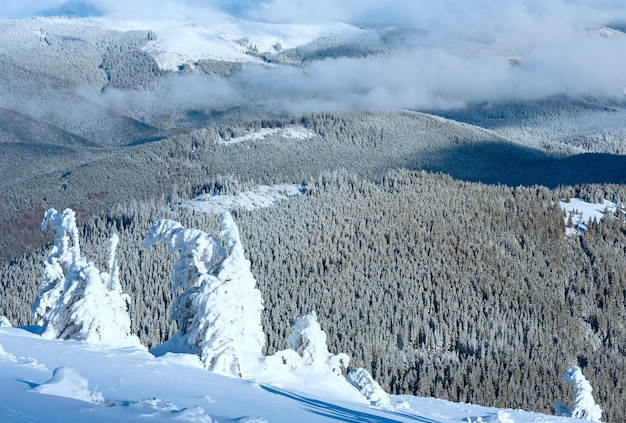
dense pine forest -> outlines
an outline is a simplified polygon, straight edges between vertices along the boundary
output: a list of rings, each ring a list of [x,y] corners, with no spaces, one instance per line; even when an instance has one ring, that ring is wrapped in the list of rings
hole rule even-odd
[[[518,188],[457,181],[445,175],[403,170],[390,172],[377,184],[345,171],[325,172],[306,181],[306,194],[262,210],[235,212],[247,254],[264,300],[263,326],[267,337],[267,354],[281,349],[295,317],[315,310],[328,334],[332,349],[350,352],[353,366],[366,367],[388,392],[404,393],[552,413],[554,402],[570,395],[559,377],[571,364],[579,364],[596,390],[596,398],[612,421],[622,420],[624,395],[621,375],[626,367],[624,344],[626,334],[620,322],[626,307],[626,230],[622,213],[590,225],[589,231],[578,237],[566,237],[564,216],[558,204],[559,198],[604,196],[622,199],[624,187],[592,185],[551,190],[541,186]],[[133,328],[145,344],[152,347],[166,340],[177,329],[169,322],[167,308],[173,297],[168,291],[172,260],[161,247],[144,251],[142,244],[149,227],[159,218],[175,217],[189,226],[215,233],[219,231],[217,217],[158,202],[135,202],[89,220],[82,225],[83,249],[94,260],[104,260],[107,235],[112,231],[120,233],[121,280],[132,299],[131,315]],[[45,248],[5,264],[0,272],[5,295],[1,297],[1,312],[16,324],[33,324],[29,306],[36,295]],[[238,183],[233,178],[214,184],[213,189],[236,194]]]

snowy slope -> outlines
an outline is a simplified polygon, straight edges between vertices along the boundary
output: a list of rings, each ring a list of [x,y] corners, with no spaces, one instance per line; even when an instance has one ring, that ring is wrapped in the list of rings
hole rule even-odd
[[[285,200],[303,194],[305,188],[300,185],[283,185],[267,186],[261,185],[250,191],[243,192],[236,195],[219,195],[207,194],[201,195],[189,201],[184,202],[183,206],[192,208],[205,213],[214,214],[218,214],[238,209],[253,210],[261,208],[271,207],[278,201]]]
[[[258,55],[265,52],[274,53],[282,49],[295,48],[321,38],[328,39],[342,39],[356,37],[365,31],[350,25],[341,23],[333,23],[316,25],[302,24],[276,24],[248,21],[224,14],[214,14],[210,18],[197,21],[166,19],[142,21],[120,20],[110,17],[84,19],[84,23],[97,25],[103,28],[126,31],[131,30],[152,30],[157,37],[145,47],[145,51],[153,56],[161,69],[176,71],[184,64],[192,64],[202,59],[221,60],[231,62],[262,62]]]
[[[605,217],[605,213],[609,213],[609,217],[615,213],[617,205],[613,202],[605,199],[602,203],[592,203],[576,198],[572,198],[567,201],[561,199],[560,206],[565,213],[566,230],[566,234],[570,236],[582,233],[586,231],[589,223],[594,220],[599,221]],[[568,222],[571,217],[571,227],[568,226]]]
[[[530,413],[518,410],[504,410],[427,398],[391,396],[392,409],[384,410],[373,407],[350,385],[341,377],[317,375],[301,369],[296,375],[260,369],[242,379],[224,377],[203,370],[196,355],[170,354],[156,358],[143,348],[112,349],[70,341],[46,340],[22,328],[1,327],[0,332],[0,422],[110,422],[115,421],[136,422],[303,422],[422,422],[426,423],[473,422],[515,423],[538,422],[571,422],[579,420]]]

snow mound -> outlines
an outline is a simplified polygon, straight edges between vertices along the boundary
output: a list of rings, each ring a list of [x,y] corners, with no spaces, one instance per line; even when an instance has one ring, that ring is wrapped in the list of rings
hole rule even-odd
[[[32,390],[42,394],[70,398],[86,402],[97,404],[104,404],[104,398],[101,393],[94,390],[89,390],[87,379],[83,378],[77,371],[69,367],[64,366],[54,370],[52,378],[43,384],[36,387]]]
[[[209,423],[215,422],[211,417],[207,415],[205,410],[199,406],[174,412],[174,419],[178,421],[190,422]]]
[[[13,354],[6,352],[2,346],[1,344],[0,346],[0,361],[6,361],[14,363],[17,363],[17,358]]]
[[[46,366],[39,363],[36,359],[29,357],[19,357],[5,350],[1,344],[0,347],[0,362],[4,362],[11,363],[23,366],[29,367],[40,370],[47,371]]]
[[[317,320],[316,312],[312,312],[297,319],[292,332],[287,340],[288,347],[299,355],[302,359],[302,363],[307,367],[316,372],[323,373],[333,374],[341,376],[343,369],[347,368],[349,361],[348,354],[342,353],[336,355],[329,352],[327,348],[327,337]]]
[[[515,423],[511,416],[507,411],[500,410],[495,413],[487,416],[472,418],[468,418],[466,421],[473,423]]]

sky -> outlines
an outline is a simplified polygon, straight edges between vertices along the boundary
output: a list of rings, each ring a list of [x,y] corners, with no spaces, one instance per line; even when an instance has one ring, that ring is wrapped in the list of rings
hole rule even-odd
[[[436,2],[425,0],[350,0],[339,2],[332,0],[159,0],[89,0],[85,1],[43,0],[24,0],[17,2],[0,2],[0,17],[18,18],[69,13],[90,15],[111,14],[131,16],[151,15],[196,17],[220,11],[244,18],[269,22],[319,22],[336,21],[374,25],[406,25],[431,30],[440,30],[492,35],[496,32],[529,36],[544,36],[557,31],[611,23],[626,24],[626,4],[620,0],[596,0],[592,2],[581,0],[515,0],[504,2],[493,0],[443,0]]]

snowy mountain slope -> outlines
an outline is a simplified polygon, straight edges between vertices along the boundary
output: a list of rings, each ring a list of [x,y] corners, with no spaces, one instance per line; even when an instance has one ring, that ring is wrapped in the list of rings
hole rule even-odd
[[[244,379],[228,378],[203,370],[197,356],[181,354],[169,354],[162,357],[155,357],[142,348],[110,349],[73,341],[44,340],[38,335],[21,328],[2,327],[0,333],[0,422],[34,422],[38,421],[70,423],[77,422],[145,421],[164,422],[174,421],[193,422],[387,422],[451,423],[456,422],[528,423],[571,422],[580,420],[525,412],[520,410],[503,410],[426,398],[392,396],[392,408],[384,410],[370,406],[357,390],[339,376],[323,376],[301,370],[299,374],[269,373],[260,369],[256,374],[244,375]]]
[[[277,24],[251,21],[240,19],[224,14],[214,14],[207,18],[196,20],[166,19],[141,20],[123,19],[111,17],[86,18],[82,19],[57,17],[48,19],[58,24],[98,27],[104,30],[123,31],[151,31],[155,37],[142,48],[154,57],[162,70],[177,71],[185,64],[192,65],[200,60],[207,59],[224,61],[262,63],[261,54],[274,54],[284,49],[292,49],[322,39],[329,41],[359,39],[372,32],[345,23],[311,24]]]

